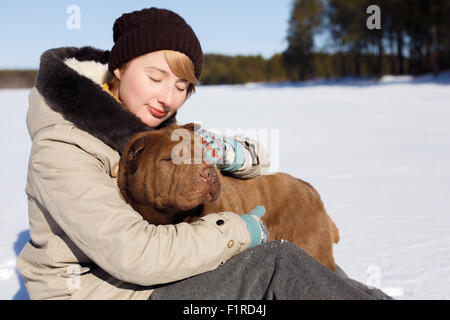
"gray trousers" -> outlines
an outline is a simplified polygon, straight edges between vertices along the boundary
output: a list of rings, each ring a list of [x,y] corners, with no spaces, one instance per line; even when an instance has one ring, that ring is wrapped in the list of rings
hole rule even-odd
[[[293,300],[304,300],[308,299],[327,300],[345,300],[392,299],[381,291],[377,289],[372,289],[350,278],[340,269],[335,273],[325,267],[292,243],[276,241],[255,247],[233,257],[223,265],[212,271],[159,287],[150,295],[149,300]]]

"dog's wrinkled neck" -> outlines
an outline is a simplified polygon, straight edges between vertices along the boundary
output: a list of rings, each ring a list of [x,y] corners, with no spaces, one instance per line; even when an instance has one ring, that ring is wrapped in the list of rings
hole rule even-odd
[[[169,218],[171,220],[170,224],[175,224],[183,222],[188,222],[188,223],[196,221],[200,217],[203,212],[204,207],[203,203],[195,208],[188,210],[182,211],[178,209],[172,208],[165,208],[162,214]]]
[[[188,210],[183,211],[176,208],[165,208],[162,210],[156,208],[148,203],[136,202],[130,203],[132,207],[141,214],[143,218],[151,224],[160,225],[175,224],[183,222],[187,222],[190,223],[196,221],[202,215],[204,208],[204,204],[200,205],[195,208]]]

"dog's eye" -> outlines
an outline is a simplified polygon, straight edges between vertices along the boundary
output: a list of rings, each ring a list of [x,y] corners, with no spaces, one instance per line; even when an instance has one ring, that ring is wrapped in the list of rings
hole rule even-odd
[[[172,160],[172,158],[171,157],[167,157],[165,158],[161,158],[160,161],[167,162],[171,162]]]

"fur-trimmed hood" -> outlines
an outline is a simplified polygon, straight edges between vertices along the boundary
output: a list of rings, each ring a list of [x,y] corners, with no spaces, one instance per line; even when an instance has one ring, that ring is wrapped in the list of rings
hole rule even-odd
[[[135,133],[145,131],[154,130],[159,128],[152,128],[143,123],[140,119],[126,109],[109,94],[102,86],[111,76],[108,70],[108,62],[109,52],[88,46],[83,48],[65,47],[48,50],[41,55],[40,66],[36,81],[36,88],[45,101],[45,104],[57,113],[80,129],[96,137],[115,150],[121,153],[129,140]],[[51,125],[48,119],[39,122],[30,129],[31,135],[43,126]],[[159,126],[162,127],[175,121],[176,112],[173,116]],[[40,117],[35,111],[34,116]]]

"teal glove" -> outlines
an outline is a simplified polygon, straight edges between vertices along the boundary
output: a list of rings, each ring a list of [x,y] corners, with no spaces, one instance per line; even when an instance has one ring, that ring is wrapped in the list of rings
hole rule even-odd
[[[262,216],[267,212],[264,206],[258,205],[248,213],[240,216],[247,224],[247,228],[250,235],[251,241],[249,248],[259,245],[259,244],[267,242],[269,238],[269,235],[266,227],[261,220]]]
[[[221,137],[202,129],[195,132],[200,136],[203,150],[203,158],[209,163],[217,164],[217,167],[223,171],[235,171],[242,167],[245,160],[245,150],[242,144],[234,139]]]

